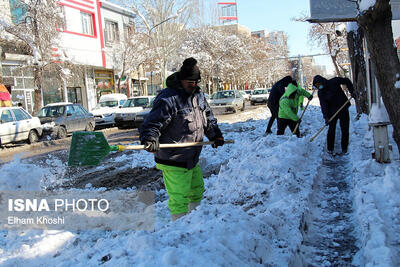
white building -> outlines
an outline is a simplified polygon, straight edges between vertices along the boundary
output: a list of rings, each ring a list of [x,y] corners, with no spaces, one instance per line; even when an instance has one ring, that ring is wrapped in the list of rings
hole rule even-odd
[[[74,64],[80,65],[84,68],[84,72],[82,76],[84,87],[82,88],[79,83],[72,86],[68,86],[68,101],[77,102],[81,102],[89,111],[96,106],[97,100],[102,93],[106,93],[115,92],[115,75],[119,74],[118,62],[114,62],[114,52],[113,48],[119,43],[124,41],[125,37],[134,26],[134,13],[119,6],[103,0],[62,0],[58,3],[63,7],[65,20],[65,28],[61,29],[61,40],[59,50],[54,52],[65,55],[65,59]],[[129,87],[129,79],[127,79],[126,89],[124,93],[130,96]]]

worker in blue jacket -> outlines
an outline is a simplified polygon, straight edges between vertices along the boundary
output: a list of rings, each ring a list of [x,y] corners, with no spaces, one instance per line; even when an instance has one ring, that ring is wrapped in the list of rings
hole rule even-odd
[[[200,80],[200,71],[194,58],[189,58],[184,61],[180,70],[168,77],[166,83],[167,87],[160,92],[155,99],[152,110],[146,118],[140,130],[140,139],[147,151],[155,153],[156,167],[163,172],[164,183],[169,197],[168,204],[173,220],[180,218],[195,208],[200,204],[204,190],[204,183],[201,169],[198,163],[202,147],[198,146],[179,148],[171,148],[159,149],[159,144],[171,143],[202,142],[204,136],[214,142],[213,148],[224,145],[224,139],[206,99],[198,84]]]
[[[334,148],[336,128],[337,121],[340,120],[341,135],[341,145],[342,153],[347,153],[349,141],[349,125],[350,119],[349,112],[350,102],[329,122],[333,115],[345,104],[348,99],[341,86],[341,85],[345,85],[352,96],[354,93],[352,82],[347,78],[336,77],[329,80],[319,75],[316,75],[313,80],[313,84],[318,90],[318,95],[323,116],[326,124],[329,124],[327,139],[327,145],[328,153],[333,154]]]

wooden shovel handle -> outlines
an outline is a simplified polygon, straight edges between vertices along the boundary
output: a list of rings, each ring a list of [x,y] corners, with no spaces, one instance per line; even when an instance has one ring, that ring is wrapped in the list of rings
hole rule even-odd
[[[210,145],[214,144],[214,141],[209,141],[207,142],[196,142],[178,143],[164,144],[160,144],[160,148],[173,148],[186,147],[201,146],[206,145]],[[120,150],[127,150],[125,149],[134,150],[138,150],[145,149],[145,146],[143,145],[129,145],[125,146],[118,146],[121,147]],[[233,144],[234,142],[234,140],[224,140],[224,144]]]

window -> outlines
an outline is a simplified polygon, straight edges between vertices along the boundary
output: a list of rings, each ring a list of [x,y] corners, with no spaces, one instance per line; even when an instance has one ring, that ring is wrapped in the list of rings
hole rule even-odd
[[[123,34],[124,34],[125,41],[129,41],[131,35],[133,34],[134,30],[133,25],[124,24],[124,30]]]
[[[13,117],[10,110],[3,110],[3,111],[1,115],[1,120],[5,122],[11,122],[13,121]]]
[[[20,111],[24,113],[27,118],[27,119],[31,119],[32,118],[30,114],[25,111],[24,109],[20,109]]]
[[[67,107],[66,114],[74,114],[75,112],[73,106],[69,105]]]
[[[74,105],[74,107],[77,113],[81,116],[85,116],[87,112],[82,107],[78,105]]]
[[[105,34],[105,42],[108,43],[115,43],[119,42],[119,38],[118,23],[116,22],[105,20],[105,30],[104,28]]]
[[[81,12],[82,31],[83,34],[92,35],[94,35],[93,28],[93,23],[92,14],[87,13],[83,12]]]
[[[19,121],[29,119],[20,109],[15,109],[13,110],[16,120]]]

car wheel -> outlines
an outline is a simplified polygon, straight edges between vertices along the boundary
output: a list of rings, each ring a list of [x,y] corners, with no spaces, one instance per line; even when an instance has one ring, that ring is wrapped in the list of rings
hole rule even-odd
[[[65,127],[61,126],[60,126],[58,130],[57,137],[58,139],[62,139],[67,137],[67,131]]]
[[[254,106],[256,104],[253,102],[251,102],[251,105]]]
[[[93,124],[89,122],[86,126],[85,129],[85,131],[93,131],[94,129]]]
[[[244,111],[245,109],[245,102],[243,102],[243,105],[241,111]]]
[[[39,138],[37,132],[34,130],[30,130],[28,137],[28,143],[31,144],[38,142]]]

